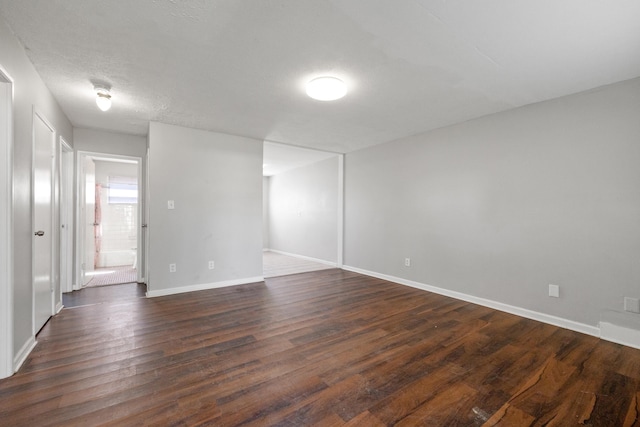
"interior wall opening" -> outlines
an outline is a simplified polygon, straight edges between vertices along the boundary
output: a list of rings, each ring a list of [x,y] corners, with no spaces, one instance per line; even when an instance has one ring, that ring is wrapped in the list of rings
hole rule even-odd
[[[78,175],[79,179],[78,198],[78,269],[77,273],[79,288],[95,287],[118,284],[139,282],[141,278],[140,264],[141,258],[141,221],[143,209],[141,205],[141,159],[137,158],[89,153],[78,153]]]
[[[264,141],[263,178],[263,274],[266,278],[339,267],[342,265],[342,170],[342,154],[321,151]]]

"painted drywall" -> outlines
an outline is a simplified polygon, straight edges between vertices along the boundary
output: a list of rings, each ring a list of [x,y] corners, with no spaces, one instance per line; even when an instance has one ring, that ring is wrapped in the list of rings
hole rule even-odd
[[[128,156],[145,158],[147,147],[147,137],[141,136],[89,129],[77,128],[73,128],[74,140],[74,147],[76,151],[83,151]]]
[[[29,60],[23,47],[4,22],[0,18],[0,66],[14,82],[13,125],[14,136],[13,147],[13,293],[13,354],[19,359],[26,355],[34,338],[32,328],[32,226],[31,189],[32,167],[32,126],[34,109],[56,129],[56,145],[62,136],[70,145],[74,143],[72,128],[71,124],[45,85]],[[55,305],[60,307],[59,266],[59,250],[54,251],[54,285]],[[59,233],[56,226],[53,242],[57,249],[59,246]]]
[[[149,233],[150,242],[148,287],[150,295],[158,295],[167,292],[171,293],[251,280],[262,277],[262,141],[252,139],[152,122],[149,131],[149,178],[150,204]],[[176,273],[170,273],[168,266],[176,263]],[[175,209],[168,210],[168,200],[174,201]],[[214,261],[215,269],[208,269],[208,261]]]
[[[346,155],[345,234],[345,265],[495,301],[588,325],[597,325],[603,310],[622,310],[623,296],[640,297],[640,143],[640,78],[594,90],[512,110]],[[560,298],[548,297],[548,284],[560,285]],[[411,267],[403,266],[406,257],[411,258]]]
[[[263,206],[262,214],[263,212],[262,231],[263,245],[263,249],[267,250],[270,246],[269,237],[269,190],[270,178],[264,175],[263,180],[263,190],[262,194],[263,200],[262,206]]]
[[[336,156],[325,160],[301,167],[270,177],[269,186],[269,237],[270,249],[317,259],[333,263],[337,262],[338,157]]]

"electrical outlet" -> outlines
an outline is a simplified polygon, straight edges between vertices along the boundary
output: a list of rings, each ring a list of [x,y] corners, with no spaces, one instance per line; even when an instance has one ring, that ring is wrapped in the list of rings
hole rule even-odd
[[[213,269],[215,268],[215,264],[214,261],[209,261],[208,263],[208,267],[209,269]]]
[[[175,209],[175,204],[174,200],[168,200],[167,205],[168,205],[168,209],[170,210]]]
[[[411,259],[409,258],[405,258],[404,263],[404,264],[406,267],[410,267],[411,265]]]
[[[551,297],[559,298],[559,286],[557,285],[549,284],[548,295]]]
[[[640,313],[640,299],[627,297],[624,297],[624,310],[628,312],[636,313]]]
[[[176,271],[176,264],[174,263],[170,264],[169,265],[169,272],[171,273],[175,273]]]

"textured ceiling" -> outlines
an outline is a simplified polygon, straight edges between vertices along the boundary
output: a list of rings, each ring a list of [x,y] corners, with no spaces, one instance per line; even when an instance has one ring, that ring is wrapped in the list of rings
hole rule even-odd
[[[0,0],[0,13],[26,48],[31,60],[74,126],[145,135],[151,120],[337,152],[346,152],[492,113],[640,76],[640,1],[636,0],[448,0],[277,0],[255,1],[221,0]],[[342,77],[351,89],[344,99],[329,103],[309,99],[302,88],[309,78],[328,73]],[[91,81],[103,81],[113,86],[113,108],[104,114],[95,107]]]

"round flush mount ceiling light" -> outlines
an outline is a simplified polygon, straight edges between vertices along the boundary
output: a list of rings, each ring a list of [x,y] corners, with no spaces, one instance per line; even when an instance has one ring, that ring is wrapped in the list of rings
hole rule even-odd
[[[347,92],[347,86],[343,81],[335,77],[327,76],[319,77],[312,80],[307,83],[306,92],[311,98],[322,101],[330,101],[339,99],[345,96]]]
[[[103,85],[95,85],[94,90],[96,93],[96,103],[99,109],[103,111],[106,111],[110,109],[112,103],[111,99],[110,90],[109,88]]]

